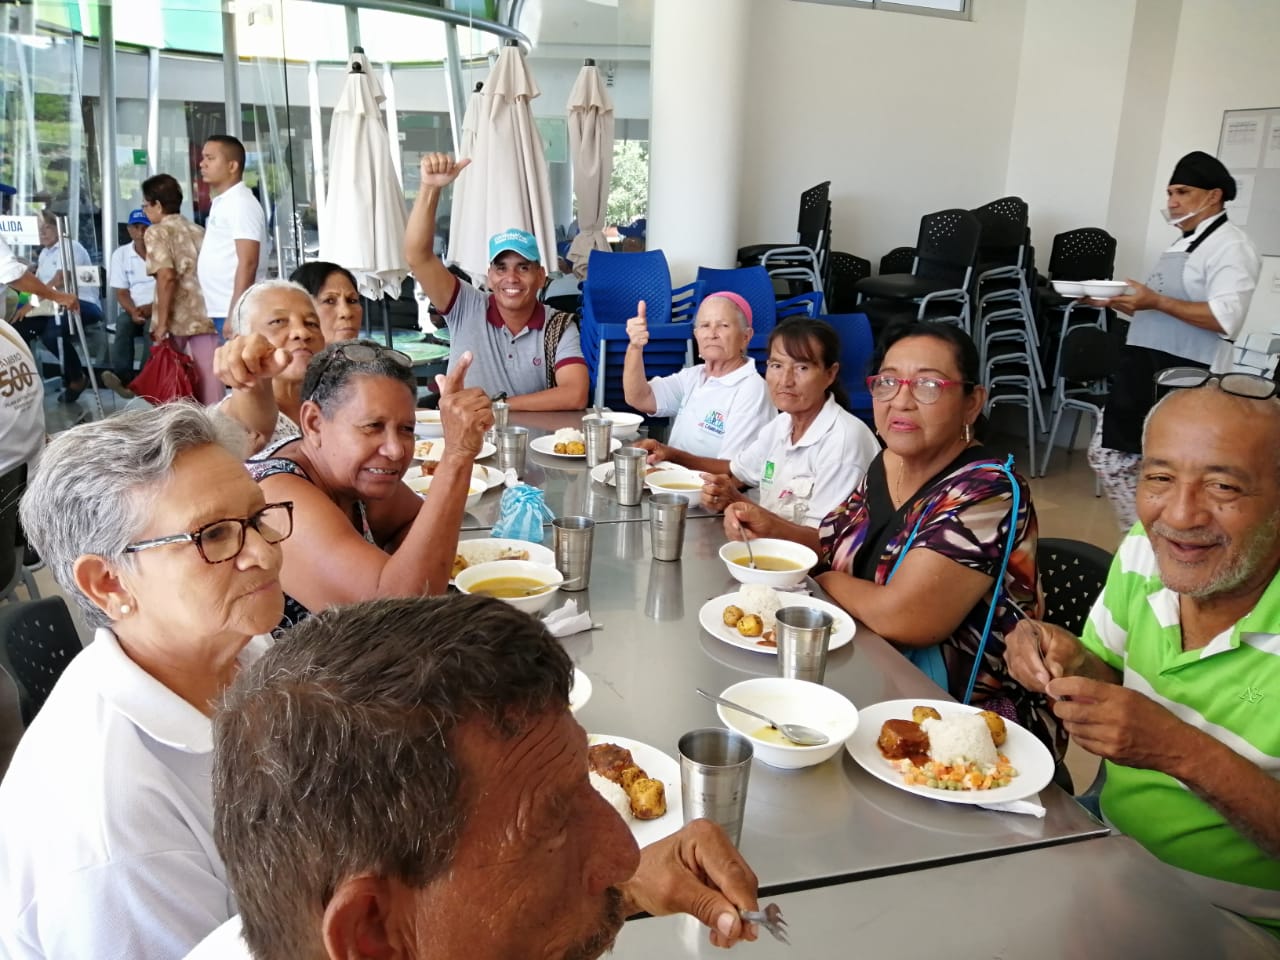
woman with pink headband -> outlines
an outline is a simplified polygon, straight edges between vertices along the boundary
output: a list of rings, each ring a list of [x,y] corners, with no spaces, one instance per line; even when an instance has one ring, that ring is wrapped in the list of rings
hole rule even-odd
[[[696,470],[703,461],[727,459],[747,446],[775,413],[762,377],[745,353],[752,335],[750,307],[742,297],[730,292],[717,292],[704,297],[694,321],[694,335],[703,362],[666,377],[646,379],[642,350],[649,340],[644,301],[638,303],[637,314],[626,323],[630,341],[623,364],[623,386],[625,401],[637,411],[653,416],[674,417],[666,457]],[[660,445],[648,440],[643,445],[655,451]],[[651,462],[663,458],[650,455]]]

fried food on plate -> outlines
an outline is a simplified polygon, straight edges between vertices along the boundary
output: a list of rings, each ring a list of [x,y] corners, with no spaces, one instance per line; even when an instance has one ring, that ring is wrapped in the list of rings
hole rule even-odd
[[[567,443],[556,443],[553,448],[556,454],[580,456],[585,454],[585,442],[572,441]]]
[[[884,722],[877,743],[880,752],[888,760],[910,759],[914,762],[922,762],[928,759],[929,743],[927,734],[917,723],[903,719],[891,719]]]
[[[648,777],[647,773],[635,763],[630,750],[608,742],[593,745],[588,748],[588,758],[590,769],[597,774],[621,786],[626,792],[631,805],[632,815],[637,819],[655,819],[666,814],[665,786],[661,781]]]
[[[659,780],[647,777],[641,777],[632,781],[631,785],[626,788],[630,800],[633,815],[639,820],[653,820],[665,815],[667,810],[664,784]]]
[[[736,627],[739,633],[745,637],[761,637],[764,631],[764,626],[762,618],[754,614],[744,614],[737,622]]]
[[[722,617],[723,621],[726,626],[735,627],[744,615],[744,611],[739,607],[735,605],[729,605],[724,609]]]
[[[993,711],[983,710],[979,712],[986,722],[991,734],[993,743],[997,748],[1003,745],[1007,738],[1007,729],[1003,717]]]
[[[917,724],[922,724],[925,719],[931,719],[940,720],[941,716],[935,708],[927,706],[922,706],[918,705],[913,707],[912,712],[912,721]]]

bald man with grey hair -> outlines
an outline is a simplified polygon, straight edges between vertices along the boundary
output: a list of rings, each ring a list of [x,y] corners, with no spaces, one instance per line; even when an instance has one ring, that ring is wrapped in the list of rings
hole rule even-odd
[[[1023,622],[1006,640],[1006,661],[1015,680],[1054,699],[1054,711],[1078,745],[1105,760],[1100,812],[1111,825],[1133,837],[1216,905],[1280,935],[1280,732],[1274,709],[1280,690],[1280,414],[1276,382],[1245,374],[1212,375],[1194,370],[1177,389],[1158,403],[1145,422],[1136,500],[1139,520],[1122,543],[1080,639],[1047,623]]]

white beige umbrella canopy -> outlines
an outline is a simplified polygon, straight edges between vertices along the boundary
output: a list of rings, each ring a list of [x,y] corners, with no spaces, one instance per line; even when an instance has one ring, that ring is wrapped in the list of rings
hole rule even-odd
[[[319,224],[321,258],[348,268],[356,277],[360,293],[370,299],[397,298],[409,269],[403,253],[406,212],[402,188],[392,161],[391,146],[379,105],[385,98],[361,49],[356,47],[349,62],[349,72],[340,97],[334,109],[329,137],[329,174],[327,194]]]
[[[535,235],[544,267],[555,269],[555,238],[548,170],[541,139],[532,116],[529,102],[541,94],[518,46],[513,44],[504,46],[485,83],[472,163],[455,184],[467,179],[461,209],[455,197],[451,220],[451,251],[456,250],[456,262],[474,277],[484,276],[488,265],[487,246],[489,237],[506,229],[519,228]]]
[[[611,248],[604,233],[608,196],[613,166],[614,124],[614,107],[603,78],[592,60],[587,60],[579,73],[568,102],[568,127],[579,232],[572,240],[568,256],[578,277],[585,277],[588,258],[593,249],[607,251]]]
[[[483,83],[477,83],[469,98],[465,109],[459,143],[456,153],[458,159],[474,157],[477,131],[483,111]],[[459,215],[466,207],[466,188],[471,179],[468,175],[464,174],[454,181],[451,205],[451,227],[449,235],[448,259],[456,262],[461,260],[461,245],[460,240],[464,232],[455,228],[461,221]]]

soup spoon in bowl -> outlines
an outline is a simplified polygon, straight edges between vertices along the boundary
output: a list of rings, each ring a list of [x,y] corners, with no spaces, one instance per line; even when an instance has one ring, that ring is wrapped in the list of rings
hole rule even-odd
[[[757,718],[767,723],[773,728],[778,730],[784,737],[800,746],[818,746],[828,743],[830,738],[819,730],[800,724],[784,723],[780,724],[764,715],[734,702],[712,694],[700,688],[696,688],[696,692],[706,699]]]

